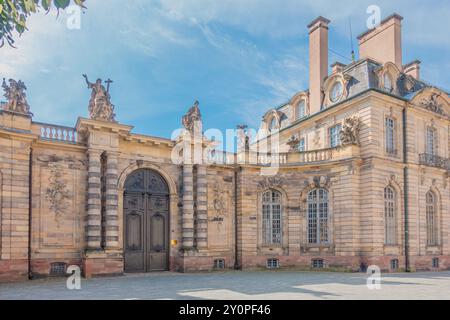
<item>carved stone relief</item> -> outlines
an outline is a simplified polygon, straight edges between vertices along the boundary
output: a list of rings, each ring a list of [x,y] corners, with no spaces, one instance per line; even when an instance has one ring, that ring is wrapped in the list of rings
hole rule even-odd
[[[360,144],[359,137],[360,125],[361,127],[360,118],[355,115],[352,116],[344,120],[344,124],[340,133],[340,137],[341,143],[342,146],[351,145],[358,145]]]
[[[261,192],[262,191],[273,188],[281,188],[284,183],[283,179],[276,177],[270,177],[263,180],[258,183],[258,188]]]
[[[60,166],[56,166],[51,169],[51,173],[49,179],[49,185],[46,191],[46,198],[50,205],[49,209],[54,213],[55,220],[58,228],[61,226],[61,217],[65,214],[67,209],[69,205],[67,201],[70,196],[67,186],[67,182],[62,177],[62,170]]]

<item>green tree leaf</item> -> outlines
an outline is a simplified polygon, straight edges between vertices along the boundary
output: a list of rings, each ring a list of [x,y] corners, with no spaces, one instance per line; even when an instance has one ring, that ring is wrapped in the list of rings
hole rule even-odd
[[[0,0],[0,48],[6,43],[11,46],[14,44],[15,32],[20,34],[27,31],[26,22],[29,15],[37,12],[41,8],[48,12],[53,7],[59,11],[60,9],[64,10],[72,3],[81,7],[82,8],[87,8],[84,6],[85,0]]]

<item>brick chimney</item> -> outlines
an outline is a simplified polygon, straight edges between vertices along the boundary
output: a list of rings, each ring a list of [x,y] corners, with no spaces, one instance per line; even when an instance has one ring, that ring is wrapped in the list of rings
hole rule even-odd
[[[420,66],[421,62],[420,60],[416,60],[414,61],[409,63],[403,66],[403,72],[413,77],[418,80],[420,80]]]
[[[387,62],[395,63],[400,70],[402,70],[403,64],[402,66],[401,22],[404,18],[395,13],[382,21],[379,26],[362,34],[358,37],[359,43],[359,54],[361,59],[370,58],[383,64]]]
[[[325,79],[328,75],[328,28],[329,20],[319,16],[307,26],[309,29],[309,91],[310,115],[319,112],[321,108],[323,99],[322,92],[322,86]]]

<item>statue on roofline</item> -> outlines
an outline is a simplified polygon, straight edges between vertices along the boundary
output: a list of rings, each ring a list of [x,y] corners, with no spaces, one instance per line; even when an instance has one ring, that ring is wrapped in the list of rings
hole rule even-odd
[[[202,135],[202,119],[199,107],[199,102],[197,101],[196,100],[194,104],[183,117],[182,120],[182,124],[185,129],[192,135],[197,134]]]
[[[28,116],[32,116],[32,113],[30,112],[30,108],[27,101],[25,92],[27,89],[25,85],[21,80],[17,81],[13,79],[8,79],[9,85],[6,83],[6,79],[4,77],[2,85],[5,93],[4,96],[7,100],[6,104],[3,105],[3,109],[7,111],[23,114]]]
[[[106,90],[102,83],[102,79],[97,79],[95,83],[89,82],[87,75],[83,73],[87,86],[88,84],[88,89],[92,89],[90,102],[89,103],[89,115],[91,119],[98,120],[106,121],[115,122],[114,106],[111,102],[111,97],[109,92],[110,88],[110,84],[114,82],[109,79],[104,83],[108,84]]]

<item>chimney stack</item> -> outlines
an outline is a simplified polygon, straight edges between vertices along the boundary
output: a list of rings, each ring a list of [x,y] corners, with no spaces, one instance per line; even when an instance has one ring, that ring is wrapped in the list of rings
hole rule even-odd
[[[403,66],[404,73],[405,73],[413,77],[417,80],[420,80],[420,66],[421,62],[420,60],[416,60]]]
[[[344,69],[346,65],[342,63],[338,62],[333,63],[330,67],[332,68],[332,74],[339,72],[340,72]]]
[[[402,66],[401,22],[404,18],[395,13],[382,21],[379,26],[362,34],[358,37],[359,43],[359,54],[361,59],[370,58],[382,64],[389,62],[396,64],[399,69],[402,70],[403,64]]]
[[[320,16],[307,26],[309,30],[309,92],[310,114],[320,112],[323,100],[322,91],[322,86],[328,74],[328,24],[331,22],[327,19]]]

